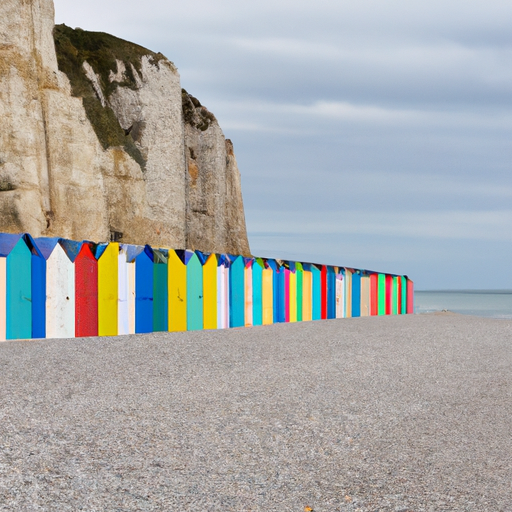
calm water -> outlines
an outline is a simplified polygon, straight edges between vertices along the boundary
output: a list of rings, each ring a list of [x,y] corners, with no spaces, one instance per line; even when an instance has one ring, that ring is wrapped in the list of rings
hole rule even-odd
[[[415,313],[421,313],[447,310],[463,314],[504,319],[512,319],[512,290],[453,290],[451,291],[415,291]]]

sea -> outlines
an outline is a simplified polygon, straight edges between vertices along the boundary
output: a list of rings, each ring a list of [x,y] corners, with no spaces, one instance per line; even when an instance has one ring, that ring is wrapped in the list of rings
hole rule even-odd
[[[436,291],[414,291],[414,307],[415,313],[426,313],[446,310],[462,314],[501,319],[512,319],[512,290],[440,290]]]

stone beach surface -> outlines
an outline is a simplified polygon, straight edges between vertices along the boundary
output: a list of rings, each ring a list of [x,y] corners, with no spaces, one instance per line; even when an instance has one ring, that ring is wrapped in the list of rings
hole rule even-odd
[[[108,338],[11,342],[0,344],[0,510],[17,511],[339,511],[512,511],[512,322],[447,314],[357,318],[230,330],[154,334]]]

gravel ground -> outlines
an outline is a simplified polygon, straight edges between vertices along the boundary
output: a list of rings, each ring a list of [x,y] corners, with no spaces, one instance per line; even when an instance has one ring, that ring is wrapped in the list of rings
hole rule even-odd
[[[512,322],[444,314],[350,319],[242,329],[88,339],[0,343],[0,510],[19,511],[299,511],[434,511],[512,511]]]

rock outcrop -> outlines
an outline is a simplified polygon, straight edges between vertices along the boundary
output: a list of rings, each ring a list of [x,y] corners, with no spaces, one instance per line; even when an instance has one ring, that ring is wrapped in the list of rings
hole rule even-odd
[[[2,0],[0,7],[0,116],[3,126],[0,132],[0,230],[11,232],[27,231],[36,236],[54,236],[101,241],[116,239],[128,243],[148,243],[154,246],[197,249],[206,252],[250,253],[246,231],[239,173],[231,142],[225,139],[217,120],[200,102],[182,89],[176,66],[162,55],[109,35],[54,25],[53,0]]]

